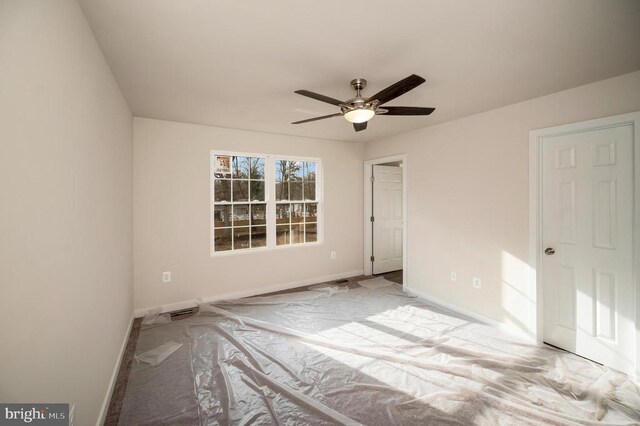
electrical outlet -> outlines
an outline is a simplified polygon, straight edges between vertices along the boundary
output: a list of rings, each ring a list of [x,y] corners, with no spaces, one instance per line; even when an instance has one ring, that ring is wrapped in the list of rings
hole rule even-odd
[[[481,288],[481,279],[478,277],[473,277],[473,286],[478,289]]]
[[[169,271],[162,273],[162,281],[163,283],[167,283],[171,282],[172,278],[171,276],[171,272]]]
[[[331,251],[330,254],[330,258],[331,260],[335,260],[336,258],[336,251]]]
[[[457,276],[456,272],[451,272],[450,278],[452,282],[456,282],[457,280]]]

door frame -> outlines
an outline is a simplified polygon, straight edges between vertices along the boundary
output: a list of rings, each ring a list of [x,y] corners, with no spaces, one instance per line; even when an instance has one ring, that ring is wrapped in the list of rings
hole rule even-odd
[[[546,137],[556,136],[594,130],[616,127],[629,124],[633,126],[633,197],[633,256],[634,262],[633,267],[635,331],[635,373],[628,375],[636,382],[640,381],[640,112],[624,114],[529,131],[529,274],[528,295],[535,303],[535,309],[531,310],[529,317],[529,326],[534,335],[538,344],[543,344],[543,305],[544,301],[542,275],[542,231],[541,227],[542,207],[542,164],[541,160],[542,150],[541,140]]]
[[[372,264],[370,259],[372,255],[372,228],[370,218],[372,215],[372,204],[371,177],[373,173],[373,166],[386,163],[398,161],[402,161],[403,177],[402,203],[403,213],[402,241],[403,273],[403,290],[407,288],[408,267],[407,214],[407,154],[399,154],[391,156],[364,161],[363,179],[364,199],[363,197],[364,207],[364,226],[364,246],[363,269],[365,275],[372,275]]]

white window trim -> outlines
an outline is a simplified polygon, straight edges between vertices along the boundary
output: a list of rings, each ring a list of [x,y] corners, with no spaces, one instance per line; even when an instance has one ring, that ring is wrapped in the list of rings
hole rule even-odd
[[[254,153],[218,150],[210,150],[210,159],[209,163],[210,173],[210,196],[209,213],[210,257],[218,257],[258,253],[269,251],[298,248],[303,248],[317,246],[324,244],[324,203],[323,180],[323,168],[321,159],[316,157]],[[239,249],[215,252],[214,247],[215,239],[213,218],[215,193],[214,182],[215,178],[213,164],[217,155],[230,156],[260,157],[265,158],[265,195],[266,211],[267,243],[266,247]],[[276,245],[276,201],[273,192],[275,185],[275,160],[307,161],[316,163],[316,201],[318,205],[317,210],[317,241],[313,242],[281,245]]]

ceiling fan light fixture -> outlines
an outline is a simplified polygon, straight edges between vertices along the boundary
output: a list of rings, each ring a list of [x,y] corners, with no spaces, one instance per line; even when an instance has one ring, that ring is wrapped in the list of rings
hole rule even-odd
[[[359,108],[348,111],[344,115],[346,120],[352,123],[363,123],[368,121],[375,115],[375,111],[371,109],[367,108]]]

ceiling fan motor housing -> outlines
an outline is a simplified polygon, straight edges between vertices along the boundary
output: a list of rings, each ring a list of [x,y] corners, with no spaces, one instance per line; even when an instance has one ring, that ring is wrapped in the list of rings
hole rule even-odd
[[[358,109],[366,108],[371,109],[375,111],[378,102],[375,100],[367,102],[367,100],[361,96],[361,91],[366,87],[367,83],[366,79],[362,78],[356,78],[351,81],[351,86],[356,92],[356,97],[348,100],[342,103],[340,107],[343,113],[346,113],[353,110]]]

